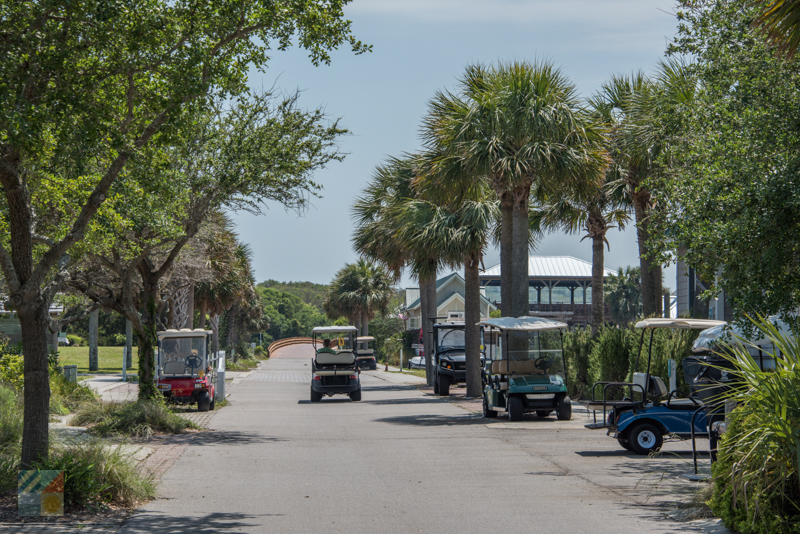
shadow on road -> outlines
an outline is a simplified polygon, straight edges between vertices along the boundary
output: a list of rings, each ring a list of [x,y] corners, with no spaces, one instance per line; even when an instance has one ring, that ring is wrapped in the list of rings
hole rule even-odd
[[[430,404],[443,402],[444,399],[434,398],[417,397],[413,398],[400,398],[384,399],[370,400],[368,399],[360,401],[363,403],[381,405],[400,405],[423,404]]]
[[[126,521],[118,532],[122,534],[135,534],[139,533],[158,534],[174,534],[190,532],[194,534],[211,534],[221,532],[239,532],[245,529],[251,529],[259,525],[248,521],[267,515],[275,515],[279,516],[285,514],[260,514],[256,515],[233,513],[213,513],[205,515],[191,516],[169,516],[154,512],[141,512],[133,515],[130,519]]]
[[[400,425],[421,426],[426,426],[430,427],[437,426],[455,426],[482,425],[486,425],[486,419],[480,417],[467,415],[458,417],[437,415],[413,415],[409,416],[399,416],[376,419],[375,422],[381,422]]]
[[[203,446],[210,445],[237,445],[260,444],[287,441],[284,439],[265,436],[252,432],[230,431],[208,431],[195,434],[190,444]]]

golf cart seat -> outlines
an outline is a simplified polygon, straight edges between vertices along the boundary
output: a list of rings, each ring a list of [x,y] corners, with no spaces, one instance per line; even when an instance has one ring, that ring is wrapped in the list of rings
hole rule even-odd
[[[163,372],[165,374],[172,375],[181,374],[185,374],[185,363],[182,361],[170,361],[164,363]]]
[[[360,349],[355,351],[355,354],[359,357],[369,356],[373,356],[374,354],[374,350],[372,349]]]
[[[499,374],[503,375],[512,374],[545,374],[545,370],[539,369],[535,366],[535,360],[519,361],[500,360],[492,362],[492,374]]]
[[[316,361],[317,365],[351,365],[356,361],[352,352],[343,352],[345,351],[334,354],[326,352],[318,352],[316,355]]]

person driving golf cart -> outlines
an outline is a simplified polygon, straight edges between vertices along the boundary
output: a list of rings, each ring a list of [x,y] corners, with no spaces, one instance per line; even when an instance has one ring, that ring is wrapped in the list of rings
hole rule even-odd
[[[337,351],[331,348],[331,340],[329,339],[324,339],[323,342],[323,347],[317,350],[317,353],[324,353],[337,354]]]

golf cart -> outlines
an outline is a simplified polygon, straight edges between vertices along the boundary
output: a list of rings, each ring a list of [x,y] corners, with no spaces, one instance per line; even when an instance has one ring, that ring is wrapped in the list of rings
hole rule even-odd
[[[354,352],[357,330],[354,326],[328,326],[312,328],[312,342],[314,349],[314,357],[312,361],[312,376],[310,392],[310,402],[318,402],[325,396],[332,396],[336,394],[344,394],[349,396],[352,401],[361,401],[361,387],[359,375],[360,372]],[[323,339],[333,339],[337,341],[335,349],[329,350],[322,349]]]
[[[662,378],[651,375],[653,337],[656,329],[664,328],[677,329],[704,329],[724,325],[723,321],[683,318],[676,319],[664,318],[650,318],[638,322],[634,327],[643,329],[632,382],[597,382],[592,389],[592,398],[582,403],[593,412],[594,422],[584,426],[591,429],[605,428],[610,436],[615,437],[622,447],[637,454],[646,455],[660,450],[665,437],[683,440],[694,436],[709,436],[709,423],[705,417],[699,418],[694,414],[703,410],[705,405],[698,389],[693,386],[690,396],[683,398],[679,391],[668,391]],[[646,372],[637,372],[642,350],[648,329],[650,334]],[[613,398],[621,390],[628,393],[621,401]],[[687,383],[693,383],[686,372]],[[598,421],[598,412],[601,416]]]
[[[199,412],[214,410],[215,398],[216,370],[210,365],[212,330],[192,329],[172,330],[157,332],[158,344],[157,387],[168,401],[177,403],[196,404]]]
[[[527,316],[516,318],[505,317],[484,320],[477,324],[485,327],[485,337],[489,339],[483,377],[484,384],[483,415],[487,418],[496,418],[499,411],[506,411],[510,421],[520,421],[525,412],[534,412],[540,417],[547,417],[555,410],[558,420],[570,420],[572,411],[570,399],[567,394],[566,368],[563,354],[562,331],[567,328],[566,324],[548,319]]]
[[[465,322],[448,322],[433,324],[433,339],[434,393],[443,396],[448,396],[450,386],[466,382],[465,333]],[[484,359],[481,355],[481,368],[484,364]]]
[[[363,344],[367,348],[358,348],[354,351],[357,358],[358,368],[361,370],[376,370],[377,366],[373,348],[369,348],[369,343],[374,342],[375,338],[371,336],[364,336],[362,337],[357,337],[356,340],[357,347]]]

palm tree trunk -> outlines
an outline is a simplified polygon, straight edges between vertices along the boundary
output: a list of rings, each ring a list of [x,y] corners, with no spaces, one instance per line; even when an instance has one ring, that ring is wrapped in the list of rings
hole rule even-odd
[[[200,303],[200,310],[198,324],[198,328],[205,329],[206,325],[207,304],[208,304],[206,299],[202,299]]]
[[[650,191],[637,189],[633,196],[634,209],[637,227],[637,235],[640,258],[643,315],[647,317],[661,315],[661,267],[646,257],[648,250],[647,242],[649,238],[649,213]]]
[[[428,346],[431,350],[426,353],[426,375],[428,385],[432,386],[434,378],[433,367],[433,350],[434,342],[432,330],[433,321],[429,320],[423,325],[428,339]],[[436,288],[436,272],[433,268],[433,274],[426,287],[427,297],[428,319],[436,317],[438,312]]]
[[[369,336],[369,316],[367,312],[362,313],[362,331],[361,336]],[[362,343],[360,348],[366,349],[369,345],[366,343]]]
[[[466,397],[481,397],[480,354],[480,327],[476,325],[480,320],[480,283],[479,276],[480,254],[473,255],[469,254],[465,259],[465,314],[465,347],[466,381]]]
[[[513,265],[512,260],[513,238],[513,202],[511,194],[507,192],[500,195],[501,223],[500,260],[501,270],[501,312],[502,316],[512,316],[513,304]]]
[[[425,332],[424,325],[426,324],[428,315],[427,300],[428,296],[427,289],[427,279],[419,278],[420,294],[420,338],[422,342],[424,354],[427,355],[429,348],[429,340]]]
[[[361,335],[362,325],[362,316],[360,312],[356,312],[354,321],[356,329],[356,335],[357,337]]]
[[[529,229],[528,206],[530,187],[526,186],[517,189],[514,194],[513,217],[512,281],[513,286],[512,307],[512,317],[529,316],[529,282],[528,278],[529,248]]]
[[[602,234],[598,235],[596,234],[592,236],[592,249],[593,253],[592,262],[592,320],[591,333],[593,337],[597,334],[599,329],[604,323],[604,242]]]

